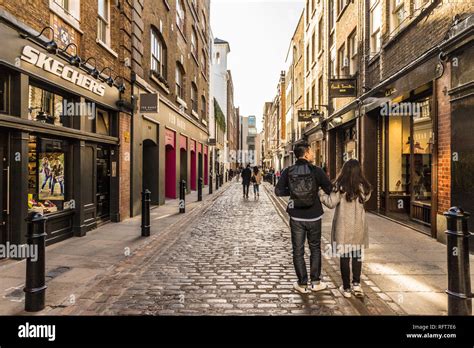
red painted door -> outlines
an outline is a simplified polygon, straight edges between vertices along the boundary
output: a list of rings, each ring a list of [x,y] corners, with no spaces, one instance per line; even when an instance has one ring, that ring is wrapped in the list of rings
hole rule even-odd
[[[196,158],[196,153],[195,151],[191,151],[191,184],[190,186],[193,191],[197,190],[197,177]]]
[[[165,194],[166,198],[175,199],[177,198],[176,191],[177,184],[176,181],[176,155],[175,132],[168,130],[166,130],[165,135],[165,142],[166,146],[165,153]]]

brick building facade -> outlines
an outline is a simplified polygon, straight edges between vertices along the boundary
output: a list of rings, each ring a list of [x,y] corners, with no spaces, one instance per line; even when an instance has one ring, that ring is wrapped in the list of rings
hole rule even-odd
[[[133,96],[137,106],[133,117],[134,123],[132,146],[132,160],[134,171],[132,177],[132,215],[140,214],[141,192],[145,189],[151,190],[152,204],[164,204],[166,199],[175,199],[178,195],[180,181],[186,181],[187,192],[197,190],[199,177],[206,186],[209,179],[209,156],[208,139],[209,103],[213,102],[209,97],[211,49],[209,18],[210,14],[210,1],[198,1],[182,0],[160,1],[146,0],[135,2],[133,18],[137,18],[132,34],[132,64]],[[153,96],[154,103],[152,110],[146,110],[144,96]],[[154,164],[148,167],[148,162]]]
[[[130,68],[131,48],[130,42],[132,3],[126,0],[112,1],[73,1],[40,0],[34,1],[2,1],[0,8],[0,24],[6,47],[2,52],[0,72],[3,104],[0,114],[1,121],[1,147],[4,154],[3,169],[12,175],[0,178],[0,208],[2,225],[1,242],[23,243],[26,232],[25,218],[28,213],[40,212],[48,216],[47,241],[51,243],[73,236],[82,236],[103,222],[120,221],[129,217],[130,183],[129,140],[131,125],[131,72]],[[3,189],[12,186],[19,187],[15,192]],[[54,176],[45,176],[49,171],[50,165]]]
[[[472,54],[473,32],[472,6],[464,2],[410,0],[400,1],[378,0],[349,2],[328,0],[319,2],[308,0],[302,15],[305,23],[305,107],[313,112],[313,122],[307,125],[299,141],[308,141],[315,152],[321,151],[323,160],[318,162],[333,179],[346,161],[351,158],[359,159],[375,191],[367,205],[368,209],[394,219],[442,241],[446,227],[443,213],[453,205],[460,205],[469,211],[474,210],[474,203],[467,192],[472,192],[471,176],[467,172],[472,168],[471,141],[460,141],[462,134],[465,140],[471,124],[466,118],[474,104],[470,95],[473,75],[465,72],[473,70],[469,60]],[[348,95],[333,96],[334,88],[342,83],[352,91]]]

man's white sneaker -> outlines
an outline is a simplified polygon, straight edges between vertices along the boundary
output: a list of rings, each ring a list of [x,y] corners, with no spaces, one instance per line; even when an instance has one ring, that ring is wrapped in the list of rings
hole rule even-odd
[[[319,282],[318,284],[312,283],[310,289],[311,291],[316,292],[321,291],[327,289],[327,284],[323,282]]]
[[[357,297],[363,297],[364,295],[364,294],[363,290],[360,284],[353,284],[352,290],[353,294]]]
[[[298,284],[299,283],[294,283],[294,286],[293,284],[294,289],[300,293],[305,294],[311,293],[310,292],[310,291],[306,285],[303,286]]]
[[[349,289],[343,289],[345,288],[341,285],[339,289],[342,294],[345,298],[350,298],[352,297],[351,290]]]

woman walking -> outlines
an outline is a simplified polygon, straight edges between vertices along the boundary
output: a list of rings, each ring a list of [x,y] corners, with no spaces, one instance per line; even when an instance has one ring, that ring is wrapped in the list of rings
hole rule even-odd
[[[259,186],[261,185],[263,177],[257,165],[253,168],[253,172],[252,176],[251,181],[253,184],[254,192],[254,196],[255,200],[258,196],[259,198]]]
[[[319,195],[322,203],[331,209],[336,208],[332,225],[331,244],[333,248],[333,252],[340,257],[340,266],[343,285],[339,288],[345,298],[350,298],[352,293],[358,297],[363,297],[363,291],[360,285],[363,252],[368,246],[368,229],[364,205],[370,198],[371,192],[371,188],[362,171],[359,161],[352,159],[344,164],[340,173],[334,183],[334,189],[329,196],[320,189]],[[351,273],[350,265],[352,259],[352,288],[350,278]]]

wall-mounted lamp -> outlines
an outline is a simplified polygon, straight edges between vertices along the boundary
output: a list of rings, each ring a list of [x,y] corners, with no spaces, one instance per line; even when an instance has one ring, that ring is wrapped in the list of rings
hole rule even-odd
[[[81,63],[81,66],[86,69],[93,78],[98,79],[100,74],[100,73],[97,68],[97,62],[95,58],[93,57],[89,57],[85,62]],[[87,64],[90,60],[94,60],[94,65],[92,69],[87,68]]]
[[[37,36],[31,37],[32,39],[36,39],[42,36],[45,30],[49,29],[52,33],[52,39],[48,42],[46,43],[45,47],[48,52],[52,54],[56,54],[58,49],[58,46],[54,39],[54,37],[55,33],[53,28],[49,26],[45,26]],[[22,33],[21,33],[20,36],[25,39],[31,38],[26,34]]]
[[[79,67],[81,64],[81,59],[78,55],[78,48],[76,44],[74,43],[69,43],[65,48],[60,50],[60,52],[62,52],[67,53],[67,49],[72,46],[75,47],[75,55],[70,57],[69,60],[70,64],[74,66]]]
[[[124,82],[124,78],[121,76],[119,75],[115,77],[115,80],[116,82],[118,78],[119,80],[120,78],[121,82],[120,84],[116,83],[115,85],[119,91],[120,93],[124,93],[126,89]]]
[[[99,74],[99,76],[103,74],[102,73],[106,70],[109,70],[110,72],[110,76],[108,78],[104,79],[104,82],[111,87],[114,85],[114,79],[112,77],[112,72],[113,72],[112,68],[108,67],[105,67]]]

